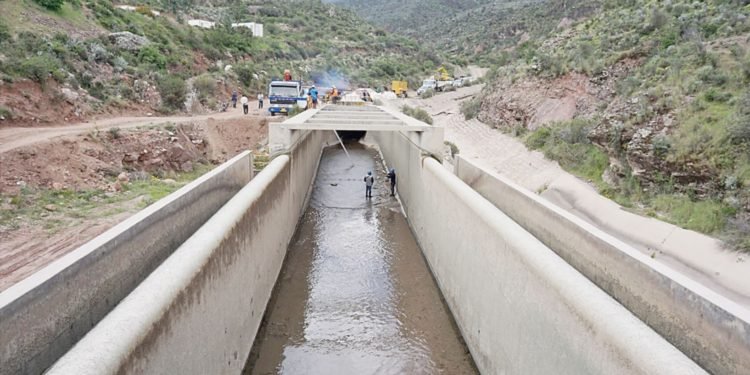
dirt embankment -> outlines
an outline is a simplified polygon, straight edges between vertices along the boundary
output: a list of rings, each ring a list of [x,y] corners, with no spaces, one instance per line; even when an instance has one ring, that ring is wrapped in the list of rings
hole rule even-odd
[[[205,121],[180,125],[153,126],[140,129],[127,129],[111,128],[107,130],[91,129],[85,135],[69,136],[44,141],[0,154],[0,164],[4,165],[0,173],[0,194],[18,194],[22,188],[44,188],[58,190],[111,189],[114,178],[124,172],[144,172],[159,176],[172,172],[192,172],[195,162],[209,162],[217,164],[245,149],[257,149],[265,139],[267,131],[267,120],[263,118],[221,120],[209,119]]]
[[[245,150],[260,150],[265,144],[268,131],[268,121],[265,117],[250,116],[225,119],[208,119],[176,125],[170,123],[132,128],[89,129],[86,133],[56,137],[0,153],[0,253],[0,291],[6,288],[120,222],[152,202],[185,184],[203,172]]]

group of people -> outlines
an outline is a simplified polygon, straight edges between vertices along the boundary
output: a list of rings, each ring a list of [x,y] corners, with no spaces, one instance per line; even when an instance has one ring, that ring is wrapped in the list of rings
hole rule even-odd
[[[236,90],[232,92],[231,100],[232,104],[232,108],[236,108],[238,99],[239,96],[239,101],[242,106],[243,111],[244,115],[249,113],[249,99],[244,95],[240,96]],[[263,109],[264,96],[263,92],[257,95],[258,105],[258,109]]]
[[[366,198],[372,198],[372,188],[375,182],[375,178],[372,173],[372,171],[368,171],[367,175],[364,178],[365,185],[366,189]],[[391,168],[386,176],[390,180],[391,196],[395,196],[396,178],[396,174],[395,169]]]

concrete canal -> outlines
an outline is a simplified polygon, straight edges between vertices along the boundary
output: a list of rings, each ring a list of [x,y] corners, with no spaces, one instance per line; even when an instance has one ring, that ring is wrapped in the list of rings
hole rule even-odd
[[[345,373],[368,374],[473,374],[477,371],[407,223],[397,200],[391,196],[381,159],[374,149],[356,143],[348,145],[350,158],[338,146],[324,151],[308,208],[303,216],[291,245],[245,371],[246,374],[324,374]],[[365,199],[363,176],[370,170],[377,177],[372,199]]]

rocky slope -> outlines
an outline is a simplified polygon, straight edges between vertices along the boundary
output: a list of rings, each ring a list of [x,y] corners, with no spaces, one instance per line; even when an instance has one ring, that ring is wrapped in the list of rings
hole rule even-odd
[[[662,4],[645,1],[634,1],[627,3],[606,3],[602,12],[582,21],[558,27],[545,38],[529,39],[508,52],[508,64],[496,67],[490,75],[490,83],[474,102],[464,106],[468,116],[477,115],[483,121],[524,136],[529,146],[543,151],[562,165],[597,184],[601,191],[633,209],[697,230],[723,237],[735,248],[750,250],[750,136],[747,106],[750,96],[747,85],[750,81],[750,21],[750,8],[741,1],[714,1],[704,2],[674,1]]]

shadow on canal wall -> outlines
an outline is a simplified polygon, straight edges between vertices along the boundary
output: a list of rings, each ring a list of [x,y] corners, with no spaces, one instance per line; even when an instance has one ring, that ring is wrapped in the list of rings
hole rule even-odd
[[[203,374],[240,373],[245,363],[297,223],[305,207],[323,147],[335,138],[331,132],[298,132],[292,152],[277,157],[199,229],[63,357],[55,365],[47,374]]]
[[[493,205],[420,149],[416,134],[372,133],[390,167],[395,167],[399,174],[399,194],[412,229],[480,371],[486,374],[560,373],[565,374],[703,374],[703,370]]]

